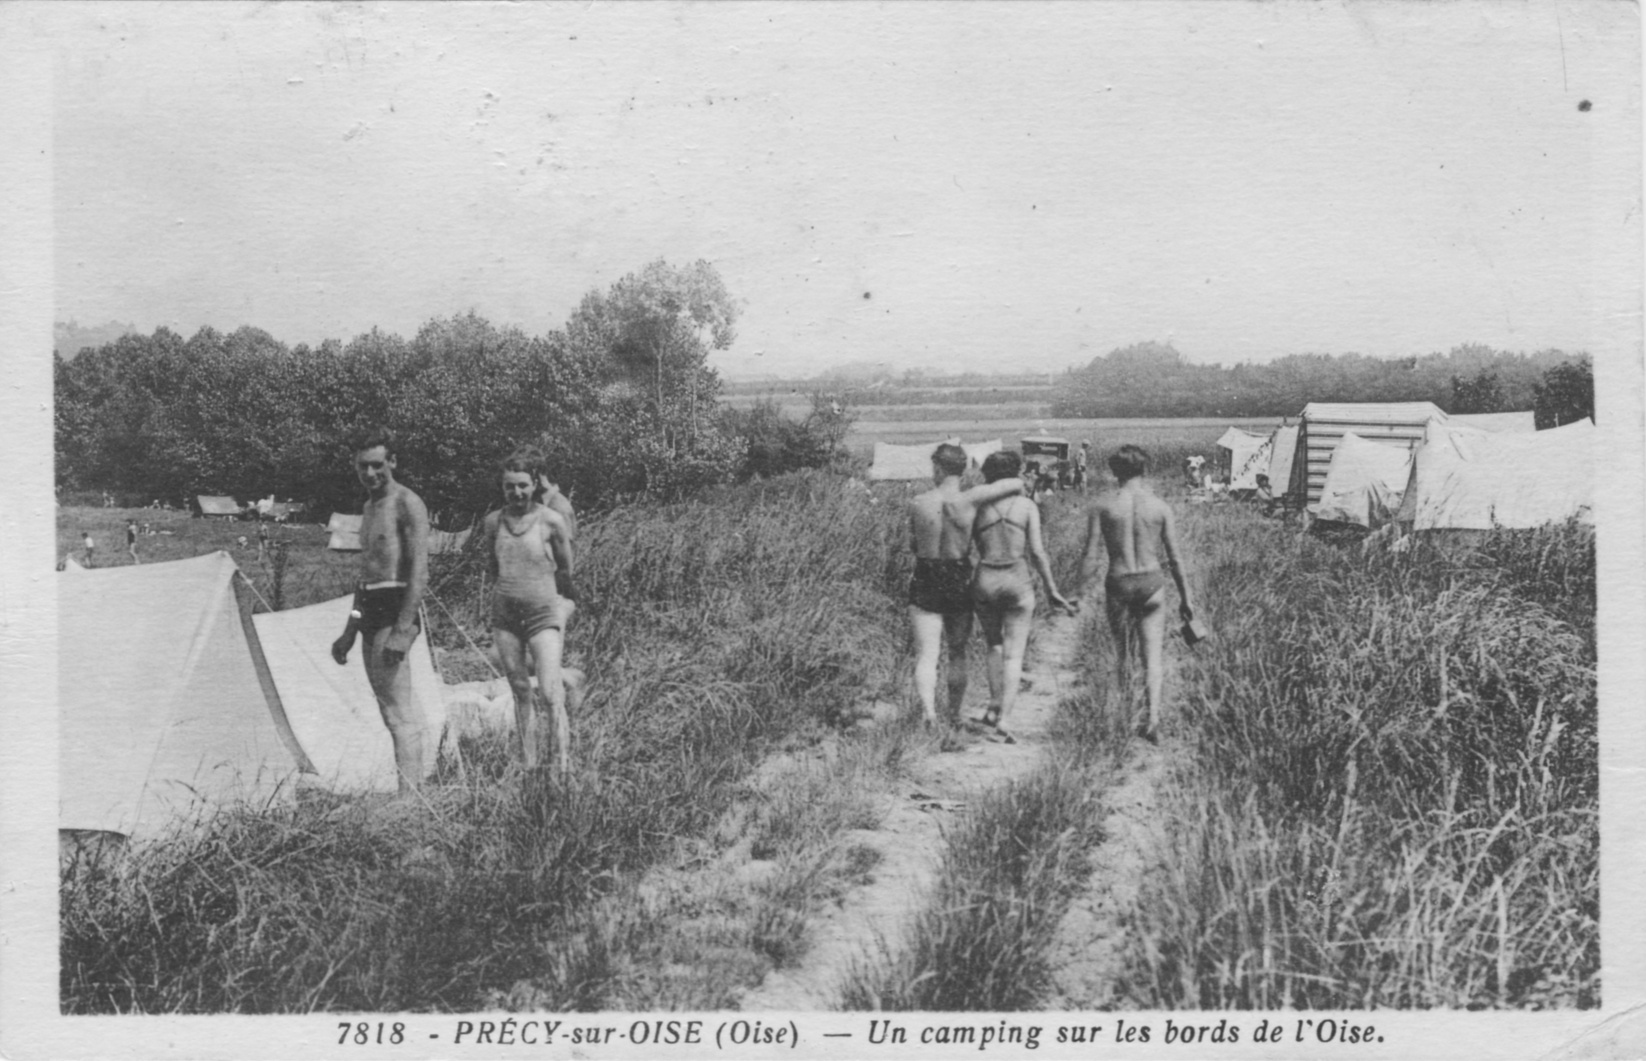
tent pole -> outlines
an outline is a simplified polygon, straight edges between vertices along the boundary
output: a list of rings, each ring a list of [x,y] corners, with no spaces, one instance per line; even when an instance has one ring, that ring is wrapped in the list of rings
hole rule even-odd
[[[257,598],[259,602],[263,604],[266,609],[271,612],[276,611],[260,593],[253,582],[241,571],[236,566],[236,575],[240,577],[246,584]]]

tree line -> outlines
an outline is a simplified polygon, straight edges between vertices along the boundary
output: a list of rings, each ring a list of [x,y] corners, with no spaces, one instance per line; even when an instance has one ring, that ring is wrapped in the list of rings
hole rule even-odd
[[[1592,370],[1587,356],[1550,350],[1529,354],[1501,351],[1479,344],[1460,345],[1445,353],[1388,359],[1357,355],[1294,354],[1261,364],[1242,363],[1229,366],[1191,363],[1171,345],[1148,342],[1117,349],[1065,374],[1052,414],[1061,417],[1257,417],[1296,415],[1307,402],[1382,402],[1431,401],[1451,414],[1537,410],[1540,426],[1550,426],[1593,414]]]
[[[361,498],[351,467],[350,438],[359,428],[380,423],[396,433],[400,474],[425,496],[431,508],[461,522],[492,505],[496,462],[518,444],[542,446],[563,487],[583,506],[601,507],[632,496],[674,497],[703,485],[837,460],[850,414],[822,400],[804,422],[787,421],[768,407],[736,412],[719,406],[720,378],[706,362],[710,351],[731,345],[741,307],[706,261],[679,268],[658,260],[583,299],[563,328],[541,336],[494,324],[473,312],[430,320],[409,340],[375,328],[350,340],[288,346],[261,329],[247,326],[226,334],[206,326],[187,339],[165,327],[54,358],[56,476],[60,489],[109,489],[138,504],[155,498],[180,503],[199,493],[292,498],[322,511],[357,511]]]

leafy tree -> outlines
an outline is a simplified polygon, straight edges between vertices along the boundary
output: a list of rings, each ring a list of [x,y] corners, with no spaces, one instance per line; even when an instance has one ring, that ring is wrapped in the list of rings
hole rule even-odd
[[[1553,367],[1544,374],[1542,382],[1536,387],[1534,413],[1536,427],[1540,430],[1594,417],[1594,387],[1591,361],[1586,356]]]
[[[1461,414],[1493,413],[1507,411],[1503,404],[1503,392],[1498,373],[1482,370],[1470,380],[1454,375],[1451,380],[1452,397],[1449,407],[1449,412]]]

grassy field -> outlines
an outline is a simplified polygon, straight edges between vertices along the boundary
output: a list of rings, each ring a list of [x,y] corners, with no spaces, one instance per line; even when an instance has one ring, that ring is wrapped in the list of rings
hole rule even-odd
[[[862,795],[928,746],[897,725],[817,766],[756,782],[766,765],[848,731],[857,703],[906,699],[909,666],[902,596],[910,564],[900,501],[916,487],[810,474],[720,490],[688,504],[623,508],[589,521],[580,540],[581,608],[567,650],[594,678],[575,730],[575,775],[560,789],[512,771],[501,739],[465,742],[463,769],[446,762],[423,813],[390,815],[337,797],[313,796],[286,810],[220,815],[207,829],[62,879],[62,997],[65,1012],[716,1008],[806,950],[808,915],[872,869],[836,836],[875,821]],[[1136,1008],[1591,1007],[1600,1001],[1593,530],[1578,526],[1491,536],[1464,549],[1388,552],[1309,537],[1234,504],[1179,508],[1202,611],[1218,637],[1179,662],[1169,693],[1172,724],[1186,748],[1159,792],[1169,839],[1130,916],[1125,1003]],[[858,977],[849,996],[860,1006],[1007,1009],[1037,1005],[1049,931],[1101,845],[1095,818],[1128,715],[1110,700],[1110,652],[1086,659],[1087,680],[1065,705],[1061,747],[1030,780],[986,797],[954,831],[942,881],[909,951]],[[136,511],[166,533],[139,539],[145,562],[228,548],[265,599],[289,607],[342,594],[353,581],[356,557],[329,553],[320,527],[288,528],[285,569],[256,561],[255,526]],[[1227,422],[1093,421],[1035,423],[954,426],[968,441],[1047,428],[1106,448],[1136,439],[1166,468],[1208,447]],[[474,553],[436,559],[431,634],[450,680],[487,676],[457,626],[484,642]],[[756,889],[658,892],[646,883],[661,867],[696,864],[741,844],[774,868]],[[59,553],[77,555],[82,528],[97,538],[97,564],[124,563],[124,510],[61,508]],[[1070,579],[1079,543],[1079,495],[1049,501],[1048,536],[1060,580]],[[930,437],[925,423],[895,425],[894,442]],[[1090,614],[1087,643],[1106,641]]]
[[[831,878],[853,871],[827,844],[814,799],[797,799],[750,822],[774,850],[801,846],[808,857],[770,883],[766,901],[723,930],[724,968],[686,983],[660,982],[649,957],[686,945],[668,938],[673,921],[642,918],[634,906],[610,907],[646,869],[713,831],[754,766],[774,752],[840,727],[860,699],[898,695],[904,629],[899,592],[909,566],[899,511],[837,478],[801,475],[776,484],[721,491],[709,501],[618,510],[590,523],[581,536],[580,588],[586,599],[570,638],[570,652],[592,675],[591,693],[575,727],[575,774],[563,788],[511,772],[502,740],[465,744],[463,773],[448,763],[424,813],[380,815],[347,800],[315,796],[288,810],[221,814],[202,831],[150,846],[116,868],[65,875],[62,890],[62,1004],[66,1012],[165,1012],[473,1009],[522,988],[540,1004],[560,1009],[719,1005],[792,948],[797,896],[826,892]],[[324,554],[318,529],[294,547],[292,604],[333,593],[349,564]],[[166,550],[206,552],[242,529],[177,517]],[[442,593],[452,613],[471,624],[478,607],[472,583],[455,560]],[[94,531],[119,515],[68,511],[62,519],[66,545],[83,524]]]

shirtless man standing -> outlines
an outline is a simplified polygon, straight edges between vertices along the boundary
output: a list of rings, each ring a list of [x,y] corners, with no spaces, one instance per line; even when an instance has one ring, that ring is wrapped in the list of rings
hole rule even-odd
[[[1118,489],[1099,497],[1089,517],[1086,544],[1078,580],[1082,590],[1092,584],[1101,563],[1100,544],[1105,548],[1109,565],[1104,583],[1106,615],[1118,647],[1118,676],[1122,691],[1129,690],[1134,636],[1140,635],[1146,678],[1147,718],[1139,727],[1140,736],[1158,743],[1163,677],[1163,653],[1167,580],[1161,569],[1161,548],[1180,597],[1179,613],[1186,623],[1195,615],[1184,575],[1171,507],[1153,494],[1146,483],[1147,453],[1131,444],[1122,446],[1107,462],[1119,482]]]
[[[425,723],[412,695],[409,668],[403,663],[421,629],[419,609],[427,587],[429,521],[423,500],[393,477],[396,465],[392,436],[384,429],[364,433],[355,448],[354,470],[368,494],[361,521],[362,575],[351,620],[332,648],[333,659],[343,665],[358,633],[364,637],[364,667],[393,743],[400,793],[405,796],[421,788],[425,759]]]
[[[951,726],[958,722],[967,685],[966,646],[974,624],[971,595],[971,529],[979,504],[1022,493],[1025,485],[1018,477],[961,491],[960,483],[969,459],[959,445],[945,443],[937,446],[932,458],[934,487],[909,501],[910,540],[916,559],[908,597],[916,651],[914,682],[925,724],[931,725],[937,722],[936,703],[937,668],[941,645],[946,639],[949,651],[948,676],[949,700],[946,718]]]
[[[548,479],[547,474],[539,475],[540,503],[559,514],[566,524],[567,548],[571,549],[577,533],[578,523],[574,508],[568,498],[560,491],[558,484]],[[565,688],[567,710],[574,713],[579,711],[587,690],[587,677],[583,670],[566,665],[563,656],[560,671]],[[577,607],[577,595],[572,583],[571,570],[556,570],[555,579],[561,614],[563,640],[571,618]]]

